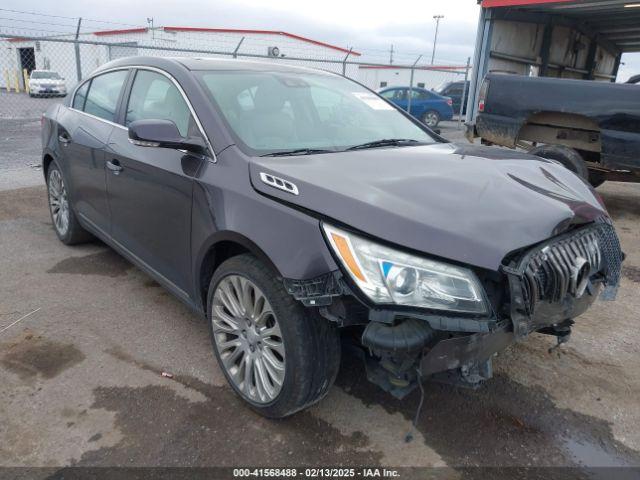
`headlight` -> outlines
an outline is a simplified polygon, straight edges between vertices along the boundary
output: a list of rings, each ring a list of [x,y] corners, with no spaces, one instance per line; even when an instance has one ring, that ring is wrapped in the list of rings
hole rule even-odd
[[[373,242],[323,223],[323,229],[331,247],[352,279],[365,295],[376,303],[386,303],[442,310],[480,314],[487,313],[487,305],[482,288],[475,274],[469,269],[408,254]]]

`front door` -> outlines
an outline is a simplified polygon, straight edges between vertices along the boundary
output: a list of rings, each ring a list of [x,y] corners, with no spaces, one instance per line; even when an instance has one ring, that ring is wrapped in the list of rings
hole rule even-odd
[[[130,143],[126,129],[115,129],[109,142],[106,154],[107,168],[107,189],[112,217],[111,226],[111,236],[123,247],[143,262],[172,286],[177,293],[185,295],[190,290],[191,276],[191,261],[190,243],[192,194],[194,169],[193,164],[204,160],[175,149],[139,146]],[[140,119],[161,119],[173,121],[183,136],[200,135],[186,103],[179,91],[169,78],[157,72],[140,69],[136,73],[123,117],[125,125]]]

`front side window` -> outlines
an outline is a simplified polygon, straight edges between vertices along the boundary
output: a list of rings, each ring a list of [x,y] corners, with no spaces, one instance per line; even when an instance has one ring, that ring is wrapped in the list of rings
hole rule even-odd
[[[90,114],[109,121],[115,121],[115,115],[120,94],[128,73],[126,70],[119,70],[94,77],[91,82],[83,111]]]
[[[239,70],[235,71],[200,71],[198,76],[214,104],[219,110],[241,147],[245,147],[253,154],[265,154],[284,150],[305,149],[319,149],[336,151],[376,140],[394,138],[411,139],[426,143],[433,143],[434,139],[424,130],[407,118],[394,107],[373,93],[356,83],[342,77],[322,73],[304,72],[260,71]]]
[[[80,110],[84,109],[87,92],[91,81],[86,81],[82,86],[78,88],[75,94],[72,106],[75,109]]]
[[[170,120],[175,123],[182,137],[188,137],[190,125],[193,125],[192,117],[188,106],[179,90],[170,79],[159,73],[140,69],[136,74],[127,106],[125,121],[127,127],[132,121],[148,119]]]
[[[58,80],[62,79],[60,75],[56,72],[52,71],[32,71],[30,75],[30,78],[35,79],[45,79]]]

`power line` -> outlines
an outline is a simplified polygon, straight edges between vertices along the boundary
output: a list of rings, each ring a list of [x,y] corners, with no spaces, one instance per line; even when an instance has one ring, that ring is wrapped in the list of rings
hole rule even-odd
[[[49,14],[31,11],[25,11],[12,9],[0,8],[0,11],[30,15],[41,16],[53,18],[61,18],[66,19],[77,20],[77,17],[64,16],[60,15]],[[83,21],[87,21],[97,23],[119,25],[135,27],[142,27],[143,25],[101,20],[93,19],[85,19],[83,16]]]
[[[15,30],[27,30],[40,32],[66,34],[71,35],[74,33],[72,32],[61,31],[53,30],[48,30],[31,28],[23,27],[19,27],[4,25],[0,25],[0,28],[3,28]],[[20,34],[12,32],[4,32],[13,35],[20,36]]]
[[[26,23],[30,23],[41,24],[59,26],[63,26],[75,28],[77,26],[73,24],[69,24],[53,23],[48,21],[44,21],[28,20],[15,18],[5,17],[0,17],[0,20],[6,20],[19,22]],[[17,27],[20,28],[22,27]]]

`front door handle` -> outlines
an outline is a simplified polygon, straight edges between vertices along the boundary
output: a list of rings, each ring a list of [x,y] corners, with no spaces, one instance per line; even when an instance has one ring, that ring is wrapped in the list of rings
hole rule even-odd
[[[68,134],[69,133],[64,132],[60,134],[59,133],[58,139],[60,143],[64,146],[69,145],[67,144],[71,143],[71,139]]]
[[[115,160],[110,160],[106,162],[107,168],[112,171],[115,175],[119,175],[123,168],[118,160],[114,159]]]

